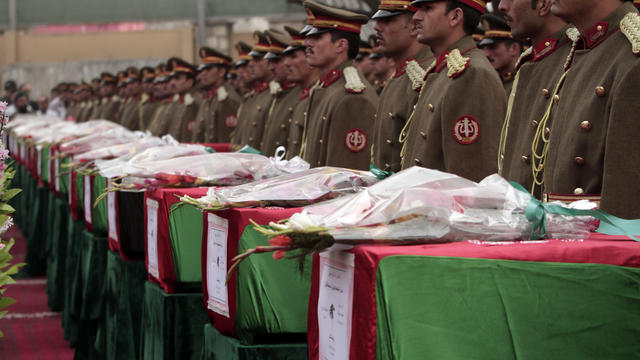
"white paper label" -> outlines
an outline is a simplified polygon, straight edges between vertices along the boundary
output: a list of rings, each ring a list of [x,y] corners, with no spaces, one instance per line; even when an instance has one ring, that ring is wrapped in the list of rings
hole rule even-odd
[[[42,150],[36,148],[37,154],[37,176],[39,177],[41,176],[42,164]]]
[[[228,220],[209,213],[208,217],[206,271],[207,276],[208,308],[216,313],[229,318],[228,289],[226,284],[227,264]]]
[[[349,358],[353,297],[354,261],[354,255],[346,252],[332,251],[320,254],[320,264],[319,269],[320,283],[317,313],[319,330],[319,360],[340,360]]]
[[[148,273],[159,279],[157,243],[158,223],[158,217],[159,203],[155,200],[147,198],[146,202],[147,218],[147,239]]]
[[[108,192],[107,197],[107,211],[108,219],[107,217],[108,225],[108,236],[115,241],[119,241],[117,229],[116,203],[116,192]],[[113,188],[110,178],[107,181],[107,189]]]
[[[59,158],[56,157],[54,161],[54,178],[55,178],[54,182],[55,186],[55,190],[58,192],[60,191],[60,187],[59,168]]]
[[[92,193],[91,189],[92,189],[91,177],[85,174],[84,179],[84,218],[87,223],[92,224],[92,203],[91,201],[92,197]]]

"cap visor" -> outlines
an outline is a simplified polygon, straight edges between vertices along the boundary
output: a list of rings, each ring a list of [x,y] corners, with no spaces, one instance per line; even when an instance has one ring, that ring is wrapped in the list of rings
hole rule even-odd
[[[306,33],[308,33],[313,27],[312,25],[308,24],[303,27],[303,28],[299,33],[302,35],[306,35]]]
[[[250,56],[255,57],[256,57],[260,58],[265,56],[265,53],[259,51],[253,50],[247,54]]]
[[[202,64],[197,68],[197,72],[200,72],[206,69],[210,68],[215,64]]]
[[[333,29],[324,28],[320,28],[314,27],[304,35],[306,36],[306,37],[314,35],[316,35],[331,31]]]
[[[293,52],[297,50],[303,50],[306,48],[303,46],[289,46],[283,51],[283,55],[285,55]]]
[[[397,11],[383,10],[381,9],[376,12],[371,18],[373,20],[390,17],[398,15],[405,13],[405,11]]]
[[[369,58],[372,59],[377,59],[383,57],[383,55],[379,53],[373,53],[369,55]]]
[[[281,56],[279,54],[271,53],[273,52],[268,52],[264,57],[265,59],[270,60],[275,60],[280,59]]]
[[[499,41],[495,41],[497,40],[493,38],[484,38],[478,43],[478,47],[484,47],[490,45],[495,44]]]

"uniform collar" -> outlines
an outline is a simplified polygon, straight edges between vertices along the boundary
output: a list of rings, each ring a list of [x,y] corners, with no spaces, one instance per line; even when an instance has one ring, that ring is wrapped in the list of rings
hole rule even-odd
[[[310,96],[310,88],[303,88],[301,94],[299,98],[299,100],[303,100]]]
[[[564,27],[560,30],[548,38],[541,41],[537,44],[533,46],[531,58],[531,61],[535,62],[540,61],[551,54],[557,50],[570,43],[570,41],[567,37],[566,32],[570,25]]]
[[[262,93],[264,91],[269,88],[269,82],[259,82],[261,83],[256,84],[253,89],[253,92],[256,94]]]
[[[625,2],[604,19],[593,26],[586,35],[581,34],[581,40],[578,46],[578,49],[592,49],[599,45],[615,33],[619,31],[619,24],[623,17],[628,13],[633,12],[637,13],[637,10],[631,2]]]
[[[205,98],[209,99],[217,96],[218,90],[219,87],[211,87],[205,94]]]
[[[342,75],[342,70],[348,66],[352,65],[351,59],[340,64],[337,68],[330,71],[322,78],[320,80],[320,87],[325,88],[329,87],[332,84],[338,80]]]
[[[406,73],[406,67],[408,63],[414,60],[420,62],[418,63],[423,63],[433,59],[433,55],[431,53],[429,48],[425,47],[412,57],[407,58],[399,67],[397,67],[392,77],[394,79],[398,78]]]
[[[459,40],[450,47],[447,51],[442,54],[437,58],[436,63],[435,72],[439,72],[445,68],[447,64],[446,60],[447,56],[452,50],[456,49],[460,50],[461,54],[463,55],[472,50],[477,48],[476,44],[471,36],[465,36]]]

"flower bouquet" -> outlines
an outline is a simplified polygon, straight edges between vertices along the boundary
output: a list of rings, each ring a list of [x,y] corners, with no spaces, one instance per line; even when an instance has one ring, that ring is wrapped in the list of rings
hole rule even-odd
[[[139,139],[140,133],[133,132],[121,127],[117,127],[106,131],[95,133],[64,142],[59,146],[59,156],[62,157],[73,156],[112,146],[131,142]]]
[[[418,167],[414,167],[398,173],[358,193],[311,205],[280,223],[271,223],[269,229],[255,225],[257,230],[270,238],[270,246],[254,248],[238,256],[233,261],[238,262],[253,253],[274,252],[274,258],[282,258],[287,251],[297,250],[291,257],[303,257],[308,254],[326,249],[336,244],[353,245],[369,243],[378,244],[409,244],[468,240],[503,241],[521,240],[535,238],[561,238],[584,239],[599,225],[597,219],[591,216],[577,216],[591,213],[589,211],[571,210],[557,204],[547,213],[541,204],[527,193],[516,188],[498,175],[492,175],[477,183],[455,175]],[[578,203],[580,207],[588,209],[595,207],[594,203]]]
[[[246,184],[221,188],[210,188],[206,196],[196,199],[187,195],[180,198],[181,202],[193,205],[203,209],[212,211],[235,207],[256,207],[273,206],[296,207],[307,205],[318,202],[361,191],[377,182],[377,178],[369,172],[331,167],[319,167],[296,173],[283,175]]]

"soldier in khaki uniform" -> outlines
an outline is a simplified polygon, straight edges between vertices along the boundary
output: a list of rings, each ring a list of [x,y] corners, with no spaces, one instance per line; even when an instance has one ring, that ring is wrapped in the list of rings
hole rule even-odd
[[[191,142],[198,143],[229,143],[232,130],[237,126],[236,112],[241,101],[240,95],[224,81],[231,62],[231,58],[213,49],[203,46],[199,51],[202,63],[198,68],[197,84],[204,95],[196,117],[194,130],[192,134]]]
[[[166,114],[172,102],[174,94],[170,87],[171,69],[170,64],[165,64],[163,65],[158,65],[154,84],[156,91],[157,104],[149,123],[148,130],[155,136],[162,136],[168,133],[168,124],[166,121],[167,117]]]
[[[78,99],[78,94],[76,91],[78,88],[78,84],[74,83],[68,83],[67,88],[69,93],[68,98],[68,104],[66,108],[67,111],[66,116],[66,121],[76,121],[78,114],[80,110],[80,105]]]
[[[238,86],[234,88],[244,99],[246,94],[250,93],[253,86],[253,82],[249,76],[248,67],[249,62],[252,58],[249,54],[253,48],[251,46],[241,41],[240,41],[234,46],[238,54],[238,60],[234,64],[234,68],[238,81],[237,80]]]
[[[268,60],[264,58],[269,49],[268,41],[262,32],[256,31],[254,34],[255,43],[249,55],[253,58],[249,61],[248,70],[250,80],[253,84],[252,91],[245,95],[245,99],[238,111],[238,125],[232,137],[232,143],[236,149],[246,145],[259,149],[264,128],[272,98],[269,88],[269,82],[272,76],[268,68]]]
[[[380,100],[376,113],[371,152],[372,156],[372,163],[379,169],[396,172],[401,168],[401,160],[400,155],[401,145],[398,141],[399,136],[416,103],[423,81],[424,73],[423,66],[428,66],[433,60],[433,56],[429,48],[418,42],[412,17],[416,10],[409,0],[403,1],[396,1],[382,0],[379,6],[379,10],[372,17],[375,22],[376,35],[380,53],[393,59],[397,65],[394,73],[381,93]]]
[[[76,90],[79,102],[79,108],[80,108],[75,121],[79,123],[87,121],[90,114],[91,108],[91,100],[92,90],[90,85],[83,81],[79,86],[77,90]]]
[[[638,83],[640,76],[640,16],[631,1],[609,0],[582,0],[578,1],[554,1],[551,9],[552,13],[575,25],[581,36],[576,48],[575,56],[559,93],[554,96],[556,109],[548,138],[548,150],[544,167],[544,189],[547,200],[572,200],[584,198],[600,201],[600,208],[616,216],[633,219],[640,218],[640,189],[636,181],[640,175],[640,155],[637,138],[640,90]]]
[[[378,97],[375,91],[356,68],[352,66],[352,59],[358,54],[361,25],[367,22],[368,18],[363,15],[323,5],[311,0],[307,0],[302,4],[314,14],[313,27],[306,35],[305,41],[308,63],[319,70],[320,84],[312,91],[305,130],[302,152],[303,158],[313,166],[334,166],[358,169],[369,169],[370,161],[370,143],[373,130],[374,116],[378,101]]]
[[[165,120],[168,125],[168,132],[176,139],[181,142],[187,142],[191,141],[193,131],[196,117],[202,98],[195,87],[195,78],[197,71],[195,67],[191,64],[182,59],[175,57],[170,60],[172,70],[170,82],[171,86],[175,91],[172,102],[165,114]]]
[[[123,102],[120,113],[120,121],[121,125],[131,130],[139,130],[140,119],[139,118],[139,108],[142,97],[142,86],[139,71],[135,68],[131,67],[127,69],[127,79],[125,82],[126,90],[128,97]]]
[[[376,93],[380,95],[395,70],[395,63],[393,59],[382,54],[378,45],[377,44],[376,35],[370,35],[369,41],[372,45],[372,51],[369,57],[372,61],[373,65],[373,82],[370,84],[376,89]]]
[[[101,75],[101,80],[100,89],[102,101],[101,102],[102,105],[97,115],[97,119],[102,119],[114,121],[117,121],[117,115],[120,105],[121,100],[116,93],[117,87],[117,78],[108,72],[103,72]]]
[[[480,49],[476,49],[476,45],[471,35],[479,22],[480,16],[485,10],[485,0],[457,0],[452,2],[428,0],[417,0],[411,4],[418,9],[414,17],[418,31],[418,40],[430,46],[436,59],[427,69],[425,81],[414,112],[401,135],[403,146],[401,153],[403,170],[416,165],[448,172],[476,181],[497,172],[496,162],[500,131],[506,111],[506,96],[499,77]]]
[[[520,56],[522,48],[520,44],[514,40],[509,27],[505,20],[500,16],[492,14],[487,14],[483,16],[482,21],[484,25],[485,33],[483,39],[479,42],[478,46],[485,54],[498,73],[502,81],[507,97],[511,92],[512,85],[514,80],[516,64]]]
[[[302,90],[296,83],[287,80],[288,71],[283,56],[284,50],[291,44],[292,40],[289,34],[274,30],[268,30],[265,32],[270,44],[270,51],[264,56],[269,62],[269,66],[274,78],[270,85],[270,89],[272,96],[272,101],[265,126],[260,149],[262,153],[268,156],[274,155],[278,147],[287,145],[287,141],[289,134],[290,121],[295,107],[299,100]]]
[[[164,69],[164,63],[161,63],[155,68],[146,67],[141,70],[142,74],[143,93],[138,111],[139,113],[139,124],[138,129],[142,131],[148,130],[156,110],[158,103],[161,98],[160,94],[160,87],[156,85],[155,81],[158,74]]]
[[[498,162],[499,173],[508,180],[517,182],[533,193],[537,198],[541,197],[541,177],[534,182],[532,167],[538,168],[543,143],[537,140],[536,154],[532,154],[532,145],[536,136],[538,140],[552,124],[551,118],[545,115],[548,107],[553,100],[552,94],[565,70],[572,45],[566,33],[569,28],[563,20],[550,13],[552,0],[538,0],[532,10],[530,0],[503,0],[500,4],[500,10],[506,13],[514,38],[519,39],[530,38],[533,46],[522,54],[517,67],[516,80],[502,132]]]
[[[283,51],[283,60],[287,70],[287,81],[296,83],[300,89],[300,94],[294,107],[289,119],[289,131],[286,148],[287,152],[286,156],[288,160],[299,155],[302,143],[302,139],[310,97],[310,92],[313,85],[318,79],[317,68],[311,67],[306,60],[304,41],[304,36],[299,30],[288,26],[284,27],[292,38],[291,44]]]
[[[119,99],[120,99],[119,103],[119,107],[116,113],[115,122],[122,124],[122,118],[121,116],[129,100],[129,90],[127,86],[128,78],[128,74],[126,70],[117,72],[116,76],[118,80],[117,85],[117,94]]]
[[[374,66],[373,61],[370,57],[373,49],[371,45],[368,41],[360,40],[359,49],[358,53],[353,61],[354,67],[361,71],[361,72],[370,83],[374,83]]]

